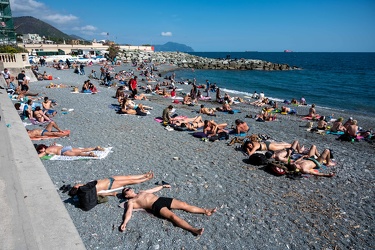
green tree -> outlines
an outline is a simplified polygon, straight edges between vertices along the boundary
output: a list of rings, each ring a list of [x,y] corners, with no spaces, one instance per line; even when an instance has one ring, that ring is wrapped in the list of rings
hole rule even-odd
[[[27,50],[23,48],[18,46],[17,46],[4,45],[0,46],[0,53],[28,53],[28,51]]]
[[[120,49],[119,47],[114,44],[113,44],[108,48],[109,54],[108,52],[108,56],[110,60],[114,60],[114,59],[117,55]]]

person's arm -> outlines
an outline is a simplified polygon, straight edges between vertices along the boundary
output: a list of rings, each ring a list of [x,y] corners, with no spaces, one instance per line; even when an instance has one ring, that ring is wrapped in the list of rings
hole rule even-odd
[[[127,203],[127,209],[125,214],[123,223],[121,224],[120,229],[122,232],[126,230],[126,226],[129,221],[130,221],[132,214],[133,208],[134,206],[133,201],[129,200]]]
[[[46,152],[42,152],[38,154],[39,158],[41,158],[46,155],[48,154]]]
[[[168,184],[159,186],[156,187],[151,189],[145,190],[142,192],[150,193],[154,193],[159,191],[163,189],[164,188],[171,188],[171,185],[167,185]]]

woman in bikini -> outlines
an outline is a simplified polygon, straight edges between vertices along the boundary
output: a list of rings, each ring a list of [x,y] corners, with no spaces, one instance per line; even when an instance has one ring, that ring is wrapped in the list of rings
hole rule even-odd
[[[244,145],[244,149],[249,156],[253,154],[257,151],[268,151],[272,150],[273,151],[277,151],[288,148],[291,148],[292,144],[283,142],[273,142],[267,141],[261,142],[251,141],[247,141]]]
[[[43,144],[39,144],[36,149],[40,158],[41,157],[48,155],[53,155],[74,156],[81,156],[98,157],[91,151],[104,151],[104,149],[100,146],[88,148],[74,148],[71,146],[58,146],[55,144],[50,145],[52,146],[47,146]]]

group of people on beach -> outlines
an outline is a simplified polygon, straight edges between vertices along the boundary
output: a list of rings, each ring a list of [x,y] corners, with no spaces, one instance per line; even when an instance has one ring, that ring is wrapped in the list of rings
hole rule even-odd
[[[164,108],[162,115],[162,123],[167,129],[196,131],[201,129],[207,138],[212,138],[224,134],[232,134],[236,136],[227,145],[239,144],[248,157],[261,151],[269,159],[273,159],[289,165],[296,171],[317,176],[332,177],[333,173],[322,173],[315,170],[324,164],[331,167],[336,164],[333,160],[333,151],[324,148],[321,154],[314,144],[307,150],[296,141],[291,143],[262,140],[249,134],[250,128],[246,121],[239,119],[234,120],[234,125],[231,129],[226,122],[219,122],[208,118],[204,120],[203,116],[217,117],[217,112],[234,112],[232,106],[244,99],[237,97],[231,97],[227,92],[222,96],[219,87],[209,82],[199,88],[194,79],[191,91],[183,97],[182,105],[196,106],[200,100],[206,103],[199,106],[199,115],[190,118],[183,116],[173,115],[175,107],[171,104]],[[151,171],[140,175],[114,176],[89,182],[85,184],[76,184],[69,191],[70,196],[78,196],[81,209],[90,210],[98,203],[101,198],[108,196],[118,196],[120,190],[123,197],[127,199],[125,216],[120,227],[120,231],[125,231],[135,209],[143,209],[150,210],[154,215],[163,217],[171,221],[176,225],[196,235],[201,235],[205,229],[194,227],[171,211],[177,209],[192,213],[203,214],[209,216],[216,212],[216,208],[206,209],[191,205],[176,199],[164,197],[158,197],[155,193],[165,188],[172,188],[168,183],[136,193],[133,189],[126,186],[142,183],[153,179],[154,175]],[[135,64],[138,69],[143,69],[142,75],[146,77],[146,86],[139,86],[138,78],[133,71],[129,72],[123,71],[112,77],[111,72],[113,66],[103,65],[100,70],[100,76],[93,70],[83,85],[82,92],[96,93],[98,89],[89,79],[100,80],[107,86],[112,86],[116,80],[120,85],[116,91],[115,97],[119,106],[118,113],[144,116],[153,108],[140,103],[134,103],[138,100],[147,100],[146,94],[148,90],[158,94],[160,90],[163,96],[177,97],[174,74],[169,78],[170,83],[161,90],[158,82],[153,88],[149,82],[158,78],[153,73],[155,67]],[[42,106],[33,107],[33,100],[27,100],[23,107],[24,113],[30,119],[35,119],[42,123],[46,122],[46,128],[26,130],[30,138],[69,137],[69,132],[61,129],[52,119],[57,113],[54,108],[56,103],[45,96]],[[94,151],[103,151],[103,147],[74,148],[70,146],[63,146],[53,143],[49,146],[41,144],[36,147],[39,157],[50,155],[75,156],[96,157]],[[255,100],[252,104],[261,108],[260,114],[254,118],[266,121],[273,120],[271,112],[278,109],[277,102],[271,102],[262,91],[259,95],[255,92],[253,96]],[[342,131],[353,137],[359,135],[357,120],[350,119],[343,125],[341,117],[332,123],[330,131]],[[317,129],[328,129],[328,124],[324,116],[318,116],[314,103],[309,110],[308,117],[319,119]],[[213,90],[216,94],[216,102],[222,105],[219,107],[208,107],[210,94]],[[3,75],[9,88],[14,79],[5,68]],[[293,114],[293,109],[283,105],[279,113]],[[24,96],[29,89],[22,86],[27,79],[19,80],[23,76],[18,76],[19,87],[25,91]],[[306,100],[302,97],[299,104],[306,105]],[[139,93],[142,88],[146,93]],[[264,109],[268,104],[270,109]],[[205,89],[206,95],[202,94]]]

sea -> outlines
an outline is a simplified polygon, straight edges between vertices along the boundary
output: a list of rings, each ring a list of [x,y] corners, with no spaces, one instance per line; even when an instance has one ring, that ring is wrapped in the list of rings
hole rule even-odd
[[[185,80],[195,78],[198,84],[205,84],[206,79],[215,84],[224,92],[229,92],[231,96],[242,95],[252,95],[256,90],[258,94],[263,91],[266,97],[282,102],[286,100],[305,98],[308,104],[315,104],[319,108],[331,109],[333,114],[336,110],[348,113],[367,115],[375,115],[375,53],[340,53],[292,52],[288,53],[284,52],[192,52],[188,54],[210,58],[251,59],[257,59],[274,63],[287,64],[291,66],[297,66],[299,70],[277,71],[237,70],[200,70],[184,69],[178,72],[177,79]],[[214,93],[210,93],[213,98]]]

